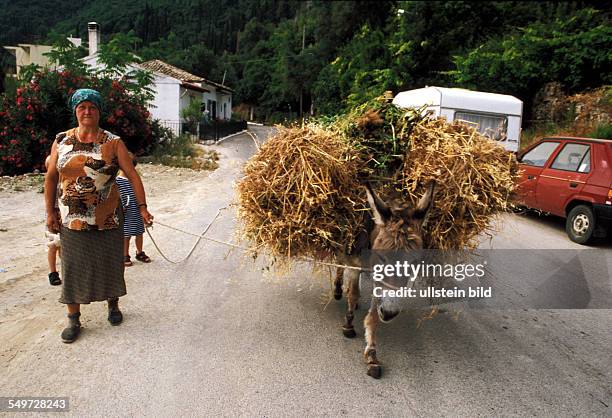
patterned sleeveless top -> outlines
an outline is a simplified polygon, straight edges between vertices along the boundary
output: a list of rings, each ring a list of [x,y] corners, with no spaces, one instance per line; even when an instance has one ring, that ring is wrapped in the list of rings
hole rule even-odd
[[[77,128],[65,131],[56,136],[58,157],[57,167],[59,174],[59,189],[58,203],[63,227],[75,230],[104,230],[117,228],[119,224],[119,218],[115,212],[118,206],[120,197],[115,181],[119,166],[117,156],[117,148],[120,138],[107,131],[101,130],[96,141],[89,143],[84,143],[77,140],[76,136]]]

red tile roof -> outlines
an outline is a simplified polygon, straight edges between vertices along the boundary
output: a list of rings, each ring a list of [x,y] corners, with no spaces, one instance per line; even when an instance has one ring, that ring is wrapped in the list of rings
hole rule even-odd
[[[153,60],[138,64],[142,67],[147,70],[164,74],[177,79],[184,82],[201,82],[205,80],[203,78],[192,74],[177,67],[171,65],[160,60]]]
[[[186,83],[206,83],[216,88],[230,92],[234,92],[231,88],[211,81],[199,76],[193,74],[160,60],[151,60],[138,65],[147,70],[160,73],[174,78]]]

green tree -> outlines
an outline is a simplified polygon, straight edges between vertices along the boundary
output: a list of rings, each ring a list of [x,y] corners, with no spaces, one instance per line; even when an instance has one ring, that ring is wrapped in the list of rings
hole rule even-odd
[[[187,106],[181,110],[181,117],[185,119],[189,127],[189,129],[192,134],[196,134],[198,124],[202,118],[201,103],[193,98]]]
[[[252,18],[245,26],[243,30],[239,33],[239,53],[230,58],[229,63],[236,71],[240,76],[240,81],[236,88],[236,93],[235,102],[243,102],[253,104],[257,104],[264,93],[265,88],[270,82],[270,65],[273,60],[273,53],[274,49],[267,40],[270,36],[273,30],[273,25],[269,24],[265,25],[256,18]]]
[[[136,64],[142,61],[140,57],[135,54],[136,47],[142,41],[135,35],[133,30],[125,34],[121,33],[117,34],[107,43],[101,45],[98,54],[98,60],[101,65],[99,70],[95,71],[98,76],[110,78],[120,78],[125,81],[125,88],[135,96],[139,98],[142,103],[146,103],[154,98],[154,91],[151,86],[153,79],[152,74],[148,71],[136,68],[133,64]]]
[[[378,29],[372,29],[366,24],[360,31],[342,50],[338,57],[322,70],[314,87],[315,104],[324,113],[340,113],[346,109],[380,95],[386,90],[394,88],[394,84],[389,67],[389,56],[384,33]]]
[[[133,30],[126,33],[119,33],[113,36],[111,40],[100,45],[98,53],[98,61],[103,64],[97,72],[99,74],[111,77],[122,77],[131,70],[130,64],[142,61],[135,53],[137,46],[141,41],[135,34]]]
[[[68,40],[66,36],[57,32],[51,32],[49,36],[52,43],[52,50],[44,55],[48,57],[49,61],[53,64],[66,70],[72,73],[82,75],[87,73],[87,66],[81,59],[87,55],[85,50],[82,46],[78,47]]]
[[[483,85],[492,84],[497,88],[508,83],[529,90],[539,82],[506,74],[506,67],[515,68],[521,61],[509,56],[528,56],[531,52],[514,51],[513,42],[506,42],[510,37],[532,36],[541,47],[539,24],[547,27],[557,20],[572,22],[587,7],[602,12],[592,25],[604,27],[580,37],[585,46],[583,50],[571,46],[567,36],[548,31],[546,35],[557,52],[551,56],[550,66],[557,68],[551,73],[579,89],[589,78],[597,82],[606,77],[592,74],[589,57],[580,56],[592,50],[590,42],[602,51],[609,50],[608,44],[602,44],[608,35],[610,2],[594,0],[560,2],[502,1],[481,2],[473,1],[340,1],[336,2],[285,0],[191,0],[179,4],[172,0],[118,2],[50,0],[44,3],[31,1],[25,14],[21,2],[0,1],[0,40],[4,45],[27,42],[45,43],[44,38],[54,37],[50,30],[87,38],[87,22],[94,16],[102,30],[102,46],[109,39],[117,45],[122,44],[119,52],[131,51],[145,60],[160,59],[216,82],[221,82],[225,74],[226,84],[235,89],[234,103],[247,102],[260,107],[265,114],[299,108],[300,96],[306,109],[312,100],[319,112],[333,112],[387,89],[396,91],[430,85],[469,85],[471,80],[459,80],[451,71],[458,70],[454,56],[466,57],[473,51],[497,54],[509,47],[505,60],[492,64],[484,73]],[[72,67],[84,53],[82,49],[60,65],[76,73],[81,70]],[[118,33],[129,34],[133,29],[131,36],[141,38],[142,43],[113,38]],[[488,83],[486,72],[501,78],[502,83]],[[527,28],[536,30],[535,34],[524,35]],[[555,46],[551,40],[567,40]],[[595,68],[601,68],[600,62],[594,62]],[[364,35],[364,26],[371,32]],[[483,67],[474,63],[465,66]]]
[[[536,91],[549,81],[559,81],[573,91],[612,83],[612,75],[609,70],[612,66],[612,28],[602,13],[592,9],[578,11],[571,19],[557,19],[550,23],[534,23],[514,34],[493,39],[464,55],[458,55],[454,59],[457,68],[449,73],[457,84],[470,88],[517,95],[529,105]]]

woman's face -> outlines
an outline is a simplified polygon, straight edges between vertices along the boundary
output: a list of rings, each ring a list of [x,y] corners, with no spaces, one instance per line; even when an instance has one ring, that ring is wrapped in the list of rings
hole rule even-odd
[[[79,126],[90,127],[98,127],[99,123],[100,115],[99,109],[92,102],[84,101],[78,104],[75,111]]]

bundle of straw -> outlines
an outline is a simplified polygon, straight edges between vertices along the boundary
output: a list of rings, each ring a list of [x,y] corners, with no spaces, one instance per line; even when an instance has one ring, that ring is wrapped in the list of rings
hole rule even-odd
[[[432,180],[436,181],[433,205],[424,228],[424,244],[427,249],[457,250],[475,248],[478,236],[489,231],[495,214],[509,210],[518,172],[518,165],[514,157],[494,141],[481,135],[473,128],[463,124],[423,118],[421,110],[405,111],[385,101],[378,100],[363,105],[344,117],[337,118],[323,127],[279,128],[278,133],[266,142],[246,166],[244,177],[238,186],[240,208],[239,215],[243,222],[243,236],[249,240],[255,253],[264,250],[274,256],[308,256],[320,259],[330,257],[336,252],[349,249],[358,235],[364,228],[364,215],[367,210],[362,180],[374,181],[378,193],[398,193],[415,204],[422,195],[427,184]]]
[[[518,175],[518,164],[514,156],[494,141],[478,133],[475,129],[460,122],[447,123],[444,119],[422,120],[414,127],[410,139],[410,148],[406,151],[401,182],[404,190],[412,202],[416,203],[425,190],[425,185],[432,180],[436,181],[436,190],[433,203],[424,232],[424,244],[426,248],[446,250],[451,249],[472,249],[478,245],[478,236],[483,233],[490,233],[494,215],[511,210],[511,198]]]
[[[337,250],[350,246],[363,227],[363,218],[366,208],[365,194],[357,178],[359,163],[357,152],[342,138],[326,130],[312,126],[300,128],[278,128],[278,133],[263,144],[257,153],[246,165],[244,177],[238,185],[239,203],[239,215],[243,223],[243,236],[249,240],[254,251],[259,252],[264,249],[271,255],[280,257],[307,256],[318,258],[329,258]]]

